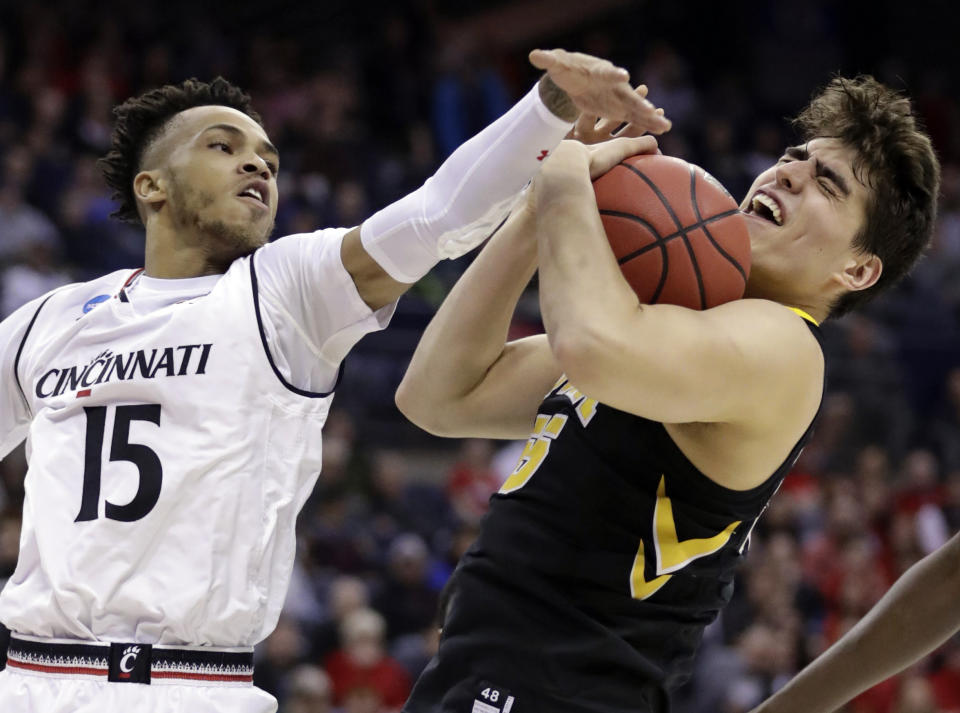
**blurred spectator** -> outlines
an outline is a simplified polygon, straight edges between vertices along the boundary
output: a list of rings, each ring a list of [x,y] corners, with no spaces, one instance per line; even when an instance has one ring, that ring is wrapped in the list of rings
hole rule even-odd
[[[312,637],[311,657],[316,660],[321,660],[342,645],[340,635],[345,621],[352,613],[368,608],[370,598],[367,584],[358,577],[344,575],[340,575],[330,583],[327,598],[326,616]]]
[[[501,77],[489,64],[490,53],[480,51],[478,39],[470,34],[453,33],[448,35],[437,53],[439,69],[433,88],[432,107],[433,126],[439,157],[444,159],[459,145],[504,113],[510,106],[509,94]]]
[[[289,678],[289,687],[285,703],[280,709],[280,713],[331,713],[332,709],[331,701],[332,695],[332,689],[329,677],[323,669],[313,665],[304,664],[291,671]]]
[[[469,522],[477,522],[487,510],[490,496],[500,488],[502,481],[493,467],[493,447],[490,441],[482,439],[469,439],[464,441],[461,447],[458,461],[454,465],[449,474],[447,484],[447,492],[455,511],[460,518]]]
[[[390,641],[401,635],[421,632],[436,621],[438,595],[437,590],[431,587],[429,576],[429,552],[422,538],[412,533],[407,533],[398,536],[391,544],[387,554],[387,571],[384,584],[374,600],[375,608],[384,615],[387,626],[387,634]]]
[[[939,709],[951,713],[957,713],[960,709],[960,640],[955,636],[953,641],[948,643],[945,647],[938,666],[928,676]]]
[[[53,222],[43,213],[26,202],[24,192],[32,170],[33,157],[27,149],[20,147],[8,151],[3,159],[3,172],[0,178],[0,263],[23,259],[34,246],[41,245],[54,252],[59,246],[59,233]]]
[[[410,681],[404,669],[386,653],[385,631],[386,627],[383,617],[372,609],[360,609],[347,616],[343,622],[341,629],[342,648],[327,656],[325,666],[333,685],[334,703],[356,713],[377,713],[399,710],[410,692]]]
[[[432,658],[437,654],[440,634],[439,622],[434,621],[422,631],[401,636],[396,639],[391,648],[391,655],[405,670],[413,682],[414,682]]]
[[[21,263],[6,268],[0,275],[0,285],[2,289],[0,296],[0,317],[9,315],[20,306],[55,289],[71,281],[71,276],[59,262],[54,247],[45,243],[37,243],[25,252]]]
[[[374,455],[371,477],[371,491],[369,501],[369,519],[378,540],[384,544],[384,550],[397,535],[403,532],[415,532],[425,540],[445,533],[450,521],[449,506],[441,488],[430,482],[411,482],[407,457],[401,452],[393,450],[380,450]]]
[[[275,629],[257,649],[255,659],[254,684],[281,699],[285,699],[290,681],[289,674],[303,659],[307,651],[307,642],[295,622],[287,617],[281,616]]]
[[[13,574],[17,563],[19,551],[19,542],[21,527],[21,516],[19,508],[8,507],[0,509],[0,589]]]
[[[893,708],[893,713],[941,713],[935,699],[933,690],[929,682],[916,673],[906,675],[901,685],[899,695]]]
[[[937,412],[924,439],[928,441],[935,450],[943,467],[949,470],[960,469],[960,367],[955,367],[947,375],[945,386]]]

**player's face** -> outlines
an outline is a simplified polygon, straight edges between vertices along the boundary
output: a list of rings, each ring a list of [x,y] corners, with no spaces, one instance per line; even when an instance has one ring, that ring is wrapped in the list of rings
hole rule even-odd
[[[864,225],[870,190],[853,171],[854,151],[834,138],[817,138],[802,146],[789,148],[778,163],[757,177],[740,207],[746,218],[751,241],[752,261],[747,296],[767,298],[800,306],[816,303],[824,297],[856,288],[852,281],[859,279],[856,265],[869,257],[853,248],[853,240]]]
[[[168,181],[167,200],[173,226],[185,236],[196,235],[204,242],[204,248],[218,258],[228,261],[249,253],[266,243],[272,230],[278,202],[276,178],[279,158],[262,127],[240,111],[221,106],[203,106],[189,109],[179,114],[165,144],[171,147],[166,163]]]

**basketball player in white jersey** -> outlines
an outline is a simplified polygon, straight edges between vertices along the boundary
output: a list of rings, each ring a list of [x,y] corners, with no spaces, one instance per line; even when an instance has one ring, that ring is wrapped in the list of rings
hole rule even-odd
[[[276,212],[278,156],[245,95],[223,79],[162,87],[119,107],[112,151],[104,161],[106,178],[120,200],[118,216],[142,222],[146,231],[145,269],[120,271],[86,283],[68,285],[26,305],[0,324],[0,458],[26,438],[29,461],[18,566],[0,596],[0,620],[13,632],[6,670],[0,674],[0,709],[5,713],[211,711],[246,713],[275,711],[276,700],[252,686],[252,646],[269,634],[278,619],[294,559],[296,517],[321,469],[321,432],[346,353],[364,334],[387,326],[397,298],[442,258],[458,256],[491,234],[581,111],[632,122],[659,133],[670,123],[627,83],[627,73],[603,60],[557,50],[531,53],[531,62],[547,74],[529,94],[497,121],[457,150],[421,188],[351,229],[328,229],[267,242]]]

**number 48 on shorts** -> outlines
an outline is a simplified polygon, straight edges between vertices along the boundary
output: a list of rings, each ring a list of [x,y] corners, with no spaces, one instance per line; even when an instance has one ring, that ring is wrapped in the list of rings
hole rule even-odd
[[[514,698],[507,689],[500,687],[493,686],[489,682],[481,681],[479,687],[479,691],[474,700],[471,713],[510,713],[514,703]]]

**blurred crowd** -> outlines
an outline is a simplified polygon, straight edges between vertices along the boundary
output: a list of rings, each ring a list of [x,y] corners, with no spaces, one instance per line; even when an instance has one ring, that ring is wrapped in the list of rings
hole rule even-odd
[[[758,526],[732,603],[708,630],[693,678],[673,700],[679,713],[743,713],[775,689],[858,620],[905,569],[960,530],[960,107],[951,63],[930,60],[940,24],[919,25],[899,4],[823,1],[719,4],[598,1],[590,7],[566,1],[366,3],[362,14],[344,2],[210,5],[205,11],[184,0],[125,4],[60,2],[0,4],[0,317],[60,284],[143,264],[142,230],[109,219],[113,206],[95,162],[109,147],[111,107],[131,94],[188,77],[225,76],[249,90],[282,159],[277,236],[334,225],[356,225],[371,212],[417,187],[457,145],[506,109],[536,78],[524,55],[531,46],[562,46],[611,57],[648,86],[676,126],[661,142],[664,152],[700,163],[739,197],[793,138],[785,118],[835,71],[867,71],[911,92],[943,162],[943,191],[936,237],[926,260],[902,285],[861,314],[827,324],[828,388],[820,427]],[[443,264],[402,300],[391,329],[365,339],[352,354],[324,437],[324,472],[299,521],[299,550],[291,590],[277,631],[257,649],[256,683],[279,697],[283,713],[388,713],[399,708],[437,644],[437,601],[449,573],[475,536],[489,496],[512,469],[521,444],[432,439],[403,421],[391,398],[428,316],[465,266],[462,262]],[[860,697],[850,707],[856,713],[960,713],[960,643],[953,641],[908,672]],[[0,585],[16,564],[25,463],[22,448],[0,463]],[[521,304],[514,331],[519,336],[540,329],[534,291]]]

